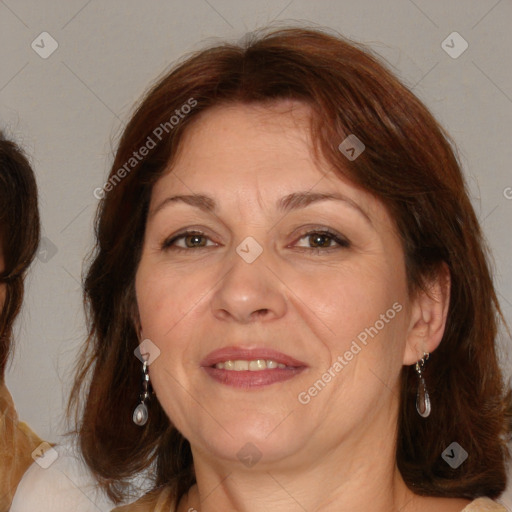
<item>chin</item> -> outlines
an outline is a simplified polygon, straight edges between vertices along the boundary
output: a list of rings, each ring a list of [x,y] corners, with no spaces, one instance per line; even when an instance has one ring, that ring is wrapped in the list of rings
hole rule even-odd
[[[252,415],[244,415],[243,418],[231,418],[222,424],[228,430],[229,434],[220,426],[216,423],[196,438],[201,446],[217,459],[221,459],[236,462],[241,462],[249,468],[256,463],[273,463],[285,458],[304,447],[305,439],[310,436],[298,434],[298,426],[289,421],[290,417],[283,423],[281,417],[275,421],[270,421],[268,417],[263,418]]]

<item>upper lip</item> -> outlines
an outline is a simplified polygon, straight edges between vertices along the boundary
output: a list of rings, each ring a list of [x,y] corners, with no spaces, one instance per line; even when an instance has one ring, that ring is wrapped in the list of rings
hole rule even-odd
[[[201,362],[201,366],[206,367],[210,367],[215,365],[218,363],[230,360],[252,360],[261,359],[270,360],[292,367],[303,367],[307,366],[306,363],[300,361],[292,357],[270,348],[247,348],[232,346],[219,349],[212,352]]]

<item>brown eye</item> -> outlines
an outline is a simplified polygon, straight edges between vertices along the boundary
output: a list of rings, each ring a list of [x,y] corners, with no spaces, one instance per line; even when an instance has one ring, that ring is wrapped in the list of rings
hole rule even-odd
[[[167,250],[173,249],[174,250],[184,250],[197,248],[201,248],[213,245],[216,245],[212,242],[211,244],[207,245],[209,238],[202,233],[201,232],[189,231],[177,235],[165,241],[162,245],[162,249]]]
[[[302,235],[299,240],[304,240],[306,241],[305,245],[301,244],[297,244],[297,247],[316,250],[327,249],[346,248],[350,246],[350,243],[339,234],[328,231],[322,230],[320,231],[311,231]]]
[[[309,235],[309,242],[312,247],[324,247],[322,248],[330,247],[332,242],[334,241],[332,237],[328,235],[321,233],[317,233],[315,234]]]
[[[182,237],[185,242],[186,247],[190,248],[197,247],[201,247],[205,246],[205,244],[206,238],[201,235],[193,234],[195,235],[189,235]]]

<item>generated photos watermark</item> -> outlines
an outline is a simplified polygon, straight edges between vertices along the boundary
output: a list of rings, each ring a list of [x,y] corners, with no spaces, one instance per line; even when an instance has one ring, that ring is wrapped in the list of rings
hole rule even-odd
[[[94,197],[99,200],[103,199],[107,193],[111,191],[156,147],[158,143],[178,125],[191,111],[197,105],[197,101],[191,97],[179,109],[175,109],[175,115],[172,115],[168,121],[159,124],[152,132],[138,150],[133,152],[131,157],[113,174],[103,186],[95,189],[93,193]]]
[[[385,313],[381,314],[378,320],[371,326],[366,328],[357,335],[356,339],[352,340],[350,348],[342,355],[338,356],[335,362],[305,391],[300,392],[297,397],[299,402],[303,405],[309,404],[312,398],[316,397],[349,363],[362,349],[361,345],[366,346],[370,338],[373,339],[389,322],[404,308],[400,303],[396,302]]]

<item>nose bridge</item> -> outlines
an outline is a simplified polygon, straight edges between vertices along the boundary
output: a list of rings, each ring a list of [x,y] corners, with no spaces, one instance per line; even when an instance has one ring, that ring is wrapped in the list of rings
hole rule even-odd
[[[212,300],[212,307],[214,315],[218,318],[227,319],[235,319],[240,322],[248,322],[255,318],[277,318],[283,315],[286,309],[286,302],[280,282],[275,277],[268,267],[271,263],[270,249],[263,247],[263,240],[259,243],[255,237],[249,236],[242,240],[229,256],[229,267],[214,293]]]

